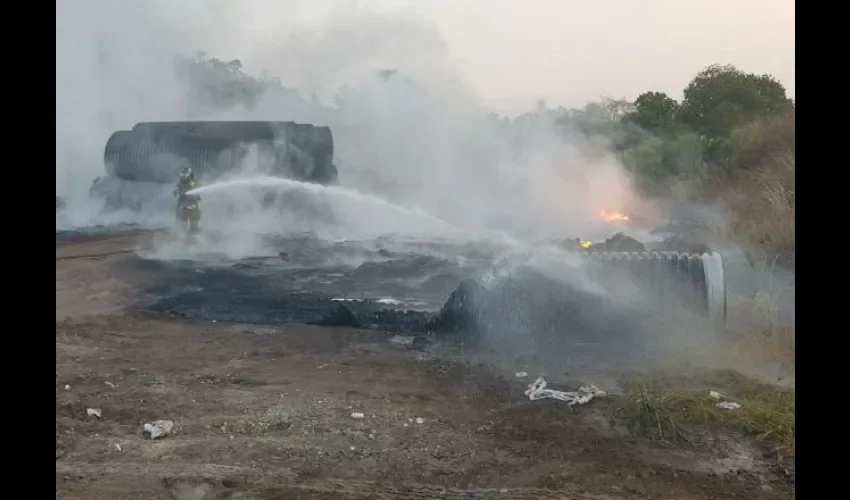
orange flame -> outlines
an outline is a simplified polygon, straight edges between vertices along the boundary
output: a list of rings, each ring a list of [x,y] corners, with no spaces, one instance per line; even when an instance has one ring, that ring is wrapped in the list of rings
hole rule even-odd
[[[598,213],[601,219],[607,222],[618,222],[629,221],[630,217],[622,213],[618,212],[609,212],[603,209]]]

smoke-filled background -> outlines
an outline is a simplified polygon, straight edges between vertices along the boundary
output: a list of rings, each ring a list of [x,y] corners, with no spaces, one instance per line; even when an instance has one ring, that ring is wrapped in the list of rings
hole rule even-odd
[[[582,3],[540,1],[521,12],[510,2],[435,3],[426,7],[416,2],[239,2],[224,0],[137,3],[93,1],[57,4],[57,195],[67,198],[66,225],[85,225],[106,220],[85,197],[92,180],[103,173],[103,146],[111,133],[140,121],[219,119],[290,120],[332,126],[341,185],[427,214],[467,230],[501,231],[529,238],[587,232],[589,225],[598,224],[598,210],[622,211],[639,209],[632,179],[603,141],[593,141],[567,123],[556,123],[557,113],[529,115],[527,119],[499,120],[490,113],[517,115],[541,99],[577,107],[602,95],[624,95],[652,85],[677,86],[704,63],[704,58],[665,60],[663,72],[645,57],[621,50],[614,61],[610,39],[632,37],[630,7],[588,7]],[[259,90],[250,103],[235,101],[221,106],[204,98],[200,79],[184,61],[199,51],[224,61],[238,60],[243,72],[272,83]],[[682,30],[666,24],[681,8],[669,2],[640,6],[645,16],[651,11],[659,29]],[[643,39],[643,50],[669,56],[674,48],[663,40]],[[714,6],[713,24],[729,20]],[[112,219],[137,219],[146,215],[113,214]],[[765,59],[759,62],[769,70],[783,64]],[[614,23],[604,30],[599,28],[602,21]],[[393,75],[377,73],[386,69],[399,72]]]
[[[176,7],[163,2],[139,6],[94,2],[82,9],[77,6],[59,12],[58,70],[59,134],[57,181],[60,193],[69,197],[71,219],[78,209],[84,222],[93,207],[80,201],[94,176],[101,174],[103,142],[113,131],[146,120],[224,119],[285,120],[331,125],[336,137],[341,185],[419,210],[463,228],[523,232],[558,225],[561,233],[570,223],[593,217],[596,211],[633,201],[629,178],[616,160],[600,148],[555,133],[554,124],[539,120],[517,130],[501,131],[475,90],[464,83],[438,30],[425,19],[407,14],[390,14],[351,6],[328,12],[323,20],[310,19],[318,10],[284,9],[260,2],[247,6],[225,2],[190,2]],[[249,107],[236,103],[216,109],[201,99],[191,74],[181,74],[173,60],[200,47],[212,47],[224,53],[245,54],[269,64],[280,78],[316,95],[333,96],[334,103],[310,102],[272,85]],[[352,229],[360,223],[393,233],[401,227],[384,228],[367,205],[346,207],[343,212],[364,211],[360,220],[348,220],[344,226]],[[276,26],[258,21],[266,15],[279,18]],[[378,74],[384,67],[399,71],[399,75]],[[403,220],[406,227],[421,221]]]

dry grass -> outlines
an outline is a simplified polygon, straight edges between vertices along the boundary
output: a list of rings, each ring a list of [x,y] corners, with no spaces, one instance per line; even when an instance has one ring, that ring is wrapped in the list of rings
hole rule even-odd
[[[730,155],[729,159],[731,170],[740,172],[757,171],[762,169],[776,158],[789,155],[793,158],[796,152],[795,135],[795,115],[793,111],[787,114],[764,117],[744,125],[732,131],[730,138]]]
[[[795,116],[791,113],[756,120],[733,131],[729,139],[727,157],[719,164],[698,175],[680,181],[688,193],[696,199],[720,201],[728,208],[729,237],[745,244],[755,261],[779,256],[782,264],[792,268],[794,263],[795,229]]]
[[[755,437],[776,452],[780,458],[793,457],[795,453],[795,391],[757,382],[732,371],[725,370],[703,374],[699,378],[651,379],[627,385],[625,393],[618,398],[616,415],[625,421],[632,431],[656,440],[695,442],[699,436],[719,427],[732,428]],[[709,396],[709,388],[722,394],[725,401],[731,401],[742,405],[739,409],[730,410],[717,408],[718,401]]]
[[[774,295],[765,292],[761,292],[754,297],[729,296],[728,323],[730,328],[727,345],[731,356],[757,364],[774,363],[795,369],[795,329],[794,322],[782,316]]]
[[[722,180],[725,187],[722,195],[730,209],[731,231],[740,241],[748,243],[749,249],[759,259],[780,255],[783,264],[793,264],[795,240],[795,120],[793,114],[783,116],[766,118],[751,123],[734,131],[730,139],[733,152],[729,160],[728,173]]]
[[[770,164],[756,171],[739,174],[739,182],[729,193],[728,197],[732,218],[731,231],[749,244],[750,249],[759,258],[778,256],[783,264],[790,264],[793,269],[795,242],[795,157],[787,153],[773,159]]]
[[[778,262],[780,254],[753,266],[761,280],[756,284],[758,291],[755,295],[731,294],[727,297],[728,304],[727,339],[731,341],[732,354],[756,364],[769,363],[778,363],[785,367],[795,367],[795,320],[791,303],[794,297],[795,280],[793,274],[781,269]]]

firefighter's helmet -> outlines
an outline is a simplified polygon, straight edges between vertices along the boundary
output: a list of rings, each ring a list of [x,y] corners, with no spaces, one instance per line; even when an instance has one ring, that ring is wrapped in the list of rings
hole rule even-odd
[[[186,182],[193,179],[194,177],[194,173],[190,166],[185,166],[181,171],[179,177],[179,178],[181,182]]]

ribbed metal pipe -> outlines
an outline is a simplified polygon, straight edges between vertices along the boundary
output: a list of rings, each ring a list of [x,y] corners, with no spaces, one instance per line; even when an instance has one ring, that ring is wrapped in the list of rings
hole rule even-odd
[[[132,131],[120,131],[113,134],[107,142],[104,157],[107,174],[126,180],[152,182],[173,182],[180,167],[188,162],[199,175],[223,172],[238,166],[242,156],[239,152],[242,146],[254,144],[262,145],[261,149],[275,159],[270,174],[281,176],[293,176],[297,179],[324,184],[334,182],[338,175],[333,163],[333,137],[328,127],[290,122],[144,122],[136,124]]]
[[[722,257],[719,253],[694,254],[674,252],[590,252],[580,253],[591,264],[597,263],[602,265],[589,265],[588,269],[593,277],[603,282],[608,278],[616,280],[618,276],[626,275],[633,278],[649,294],[662,302],[673,303],[695,310],[718,326],[726,323],[726,285],[724,267]]]
[[[116,176],[116,170],[117,166],[128,161],[126,154],[126,146],[134,141],[134,137],[132,131],[117,131],[111,135],[106,144],[104,154],[104,164],[107,175]]]
[[[293,126],[300,126],[292,122],[246,121],[210,121],[196,122],[189,121],[185,122],[141,122],[135,125],[133,129],[134,133],[156,139],[178,135],[188,135],[204,137],[224,137],[236,141],[271,140],[277,135],[286,135]]]

